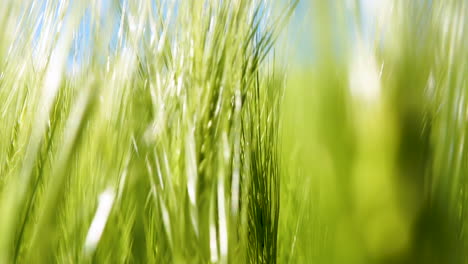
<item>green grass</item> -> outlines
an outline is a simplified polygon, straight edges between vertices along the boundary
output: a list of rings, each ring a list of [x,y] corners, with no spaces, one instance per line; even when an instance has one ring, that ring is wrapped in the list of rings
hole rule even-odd
[[[283,86],[282,73],[276,72],[271,49],[295,4],[284,4],[283,14],[271,15],[271,5],[262,1],[138,1],[112,2],[106,11],[96,2],[47,1],[43,12],[39,12],[40,1],[6,1],[1,28],[8,29],[0,38],[2,116],[1,127],[1,222],[0,254],[2,263],[85,263],[89,262],[106,263],[225,263],[276,263],[279,208],[278,115]],[[88,17],[90,39],[87,57],[71,50],[80,40],[77,27]],[[69,53],[80,68],[70,74]],[[119,25],[116,41],[111,34],[114,25]],[[106,15],[108,22],[101,22],[99,14]]]
[[[367,22],[358,1],[301,1],[300,8],[309,3],[303,24],[289,23],[299,1],[234,0],[177,0],[103,1],[40,0],[5,0],[0,9],[0,207],[0,263],[374,263],[468,263],[467,160],[466,140],[468,55],[466,27],[468,7],[464,0],[386,1],[374,25]],[[294,57],[296,37],[292,32],[311,35],[307,44],[314,55],[310,64]]]

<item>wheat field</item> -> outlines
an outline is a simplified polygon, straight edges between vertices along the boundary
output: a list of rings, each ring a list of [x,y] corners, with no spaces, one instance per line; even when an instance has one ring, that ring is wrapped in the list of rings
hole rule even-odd
[[[0,10],[0,263],[213,263],[426,264],[468,263],[468,154],[465,135],[468,131],[468,2],[464,0],[56,0],[3,0]]]

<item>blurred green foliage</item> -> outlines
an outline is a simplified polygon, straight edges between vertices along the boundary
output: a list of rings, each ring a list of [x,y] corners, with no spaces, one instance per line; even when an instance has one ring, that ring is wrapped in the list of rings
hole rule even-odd
[[[397,1],[384,1],[310,1],[310,9],[303,26],[303,34],[313,34],[309,44],[314,53],[315,60],[310,67],[291,67],[283,109],[283,144],[284,172],[281,179],[281,208],[279,240],[283,243],[280,255],[284,263],[468,263],[466,196],[467,153],[465,139],[467,115],[466,98],[467,86],[466,82],[468,54],[466,29],[468,7],[466,1]],[[364,17],[365,4],[374,6],[373,17]]]

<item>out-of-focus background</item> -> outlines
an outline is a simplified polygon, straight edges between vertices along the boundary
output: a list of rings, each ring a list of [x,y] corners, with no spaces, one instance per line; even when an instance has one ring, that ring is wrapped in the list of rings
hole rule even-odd
[[[466,99],[468,69],[467,26],[467,1],[346,1],[301,1],[286,34],[289,63],[282,128],[285,170],[281,182],[281,195],[280,242],[291,246],[282,248],[281,261],[295,263],[468,263],[467,228],[467,151],[465,139],[468,118]]]

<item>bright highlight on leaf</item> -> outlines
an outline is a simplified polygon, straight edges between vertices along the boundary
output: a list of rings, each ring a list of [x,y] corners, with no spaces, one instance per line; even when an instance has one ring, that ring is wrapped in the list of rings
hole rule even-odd
[[[107,221],[111,211],[114,200],[115,195],[112,189],[108,189],[99,195],[98,209],[97,207],[96,213],[92,221],[88,232],[86,237],[85,244],[85,251],[88,255],[93,253],[97,246],[104,230]]]

